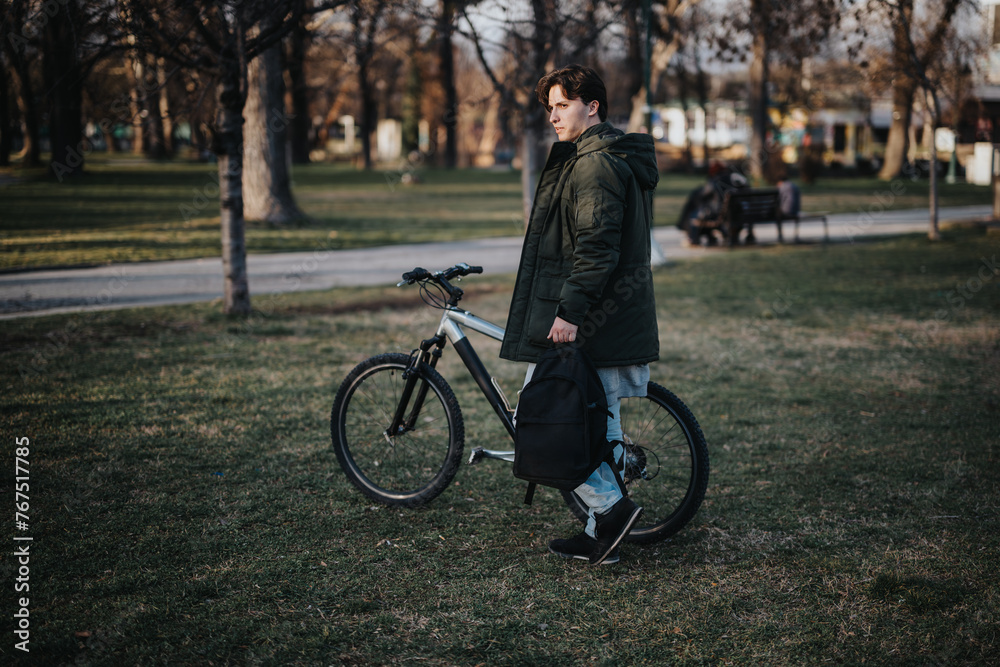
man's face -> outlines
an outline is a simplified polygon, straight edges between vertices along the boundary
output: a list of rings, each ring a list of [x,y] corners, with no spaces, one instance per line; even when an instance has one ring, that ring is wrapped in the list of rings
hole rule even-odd
[[[548,97],[550,109],[549,120],[553,125],[560,141],[575,141],[587,128],[599,123],[598,102],[593,100],[588,104],[579,99],[568,99],[560,85],[555,85],[550,88]]]

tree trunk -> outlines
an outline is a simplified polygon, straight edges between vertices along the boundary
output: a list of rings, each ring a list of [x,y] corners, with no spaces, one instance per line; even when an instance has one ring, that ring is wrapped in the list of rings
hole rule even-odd
[[[12,150],[12,127],[9,103],[9,88],[7,71],[0,72],[0,166],[8,166],[10,163],[10,157]]]
[[[554,55],[550,50],[551,33],[550,28],[552,18],[547,0],[531,0],[533,23],[531,39],[531,73],[527,82],[530,86],[527,101],[522,111],[524,124],[521,157],[522,167],[521,172],[524,222],[525,228],[528,225],[537,187],[538,174],[543,167],[546,157],[545,152],[549,143],[545,137],[548,113],[543,105],[533,93],[534,84],[551,68],[550,58]]]
[[[376,47],[376,35],[381,15],[387,3],[379,1],[371,7],[366,7],[361,3],[356,3],[352,11],[351,18],[354,31],[354,48],[357,65],[358,88],[361,99],[361,116],[358,130],[361,136],[363,165],[365,170],[371,170],[373,166],[372,151],[372,134],[376,131],[377,109],[374,85],[370,78],[370,67]]]
[[[932,241],[939,241],[941,237],[939,227],[939,205],[937,157],[936,147],[932,139],[931,143],[929,164],[930,168],[929,199],[929,205],[930,225],[927,237]],[[925,88],[925,99],[929,98],[930,120],[932,137],[936,134],[936,130],[940,124],[941,113],[936,90]]]
[[[309,114],[308,87],[305,70],[306,51],[309,35],[304,18],[293,31],[288,41],[289,45],[286,61],[286,67],[289,74],[290,86],[291,117],[290,136],[291,160],[293,164],[308,164],[310,160],[310,137],[312,120]]]
[[[632,105],[628,128],[628,132],[640,132],[644,126],[647,132],[651,132],[651,109],[652,101],[659,91],[658,83],[662,75],[679,49],[680,44],[675,29],[669,27],[654,43],[649,39],[654,19],[651,9],[644,8],[642,12],[644,17],[641,23],[627,26],[627,38],[630,43],[627,49],[626,64],[628,69],[632,71],[629,79],[628,90]],[[687,10],[688,4],[671,2],[665,4],[664,10],[668,19],[668,27]]]
[[[893,87],[893,108],[892,119],[884,155],[884,163],[877,177],[883,180],[891,180],[899,175],[905,163],[909,147],[909,139],[914,91],[912,80],[907,76],[900,73]]]
[[[642,132],[646,122],[646,118],[647,94],[645,86],[642,86],[636,94],[631,99],[631,109],[628,123],[626,131],[632,133]]]
[[[77,51],[73,13],[77,12],[76,3],[69,1],[51,16],[45,27],[47,46],[44,53],[45,80],[49,95],[51,157],[50,170],[60,181],[64,178],[82,173],[85,159],[83,147],[82,96],[83,71]]]
[[[244,135],[243,174],[244,214],[247,219],[265,221],[279,226],[304,218],[292,195],[287,142],[289,118],[285,110],[285,91],[280,44],[276,44],[249,63],[247,97],[243,114],[246,120]]]
[[[1000,149],[994,146],[991,165],[993,202],[993,222],[1000,222]]]
[[[133,51],[127,58],[126,69],[126,74],[129,85],[129,108],[131,116],[132,134],[132,154],[141,155],[145,148],[145,138],[143,113],[144,105],[143,85],[145,73],[141,53]]]
[[[762,0],[753,0],[751,7],[755,28],[753,38],[753,59],[750,67],[749,96],[749,110],[751,118],[751,136],[749,146],[749,175],[756,180],[762,179],[764,174],[764,162],[767,158],[766,139],[768,120],[767,110],[768,100],[767,94],[768,72],[768,23],[767,11]]]
[[[245,228],[243,209],[242,176],[243,111],[244,101],[241,91],[242,68],[246,67],[236,54],[233,46],[220,56],[221,77],[218,95],[217,138],[218,171],[220,195],[220,210],[224,288],[224,313],[229,314],[248,316],[251,311],[246,259]]]
[[[373,167],[372,148],[372,135],[375,131],[377,112],[374,88],[369,79],[367,62],[359,65],[358,74],[358,81],[361,97],[362,112],[359,127],[362,149],[363,166],[366,171],[370,171]]]
[[[146,153],[148,157],[159,160],[167,157],[164,119],[160,108],[161,102],[159,90],[154,94],[153,81],[159,82],[160,76],[156,59],[150,59],[149,68],[153,70],[147,72],[147,80],[144,89],[144,105],[147,112],[147,118],[149,125],[149,139]]]
[[[20,154],[24,166],[37,168],[41,163],[40,154],[39,111],[31,77],[30,66],[26,54],[27,41],[14,39],[15,33],[11,32],[0,41],[0,46],[7,56],[12,83],[15,87],[16,108],[14,122],[22,126],[23,144]],[[26,3],[9,3],[8,10],[21,10],[10,17],[14,26],[25,23]]]
[[[110,125],[102,124],[100,130],[105,143],[107,153],[115,153],[119,152],[118,148],[112,127]]]
[[[522,167],[521,171],[523,199],[524,225],[528,224],[537,186],[538,174],[543,167],[549,143],[545,137],[546,127],[546,111],[539,103],[533,99],[529,101],[525,117],[522,151]]]
[[[643,77],[643,66],[645,58],[645,33],[640,16],[640,3],[635,0],[630,0],[622,4],[622,11],[625,28],[625,91],[631,100],[641,92],[645,83]]]
[[[646,56],[644,47],[646,27],[639,18],[640,8],[638,2],[632,1],[623,4],[626,38],[625,64],[626,76],[625,90],[631,102],[631,110],[626,130],[631,133],[640,131],[645,122],[645,107],[647,100],[647,94],[643,75]]]
[[[893,33],[893,53],[892,57],[894,74],[893,85],[893,109],[891,123],[884,154],[884,163],[877,177],[883,180],[891,180],[899,175],[905,162],[909,147],[909,137],[913,102],[916,86],[912,73],[911,56],[912,45],[908,29],[912,24],[913,0],[900,0],[896,10],[902,16],[892,15]]]
[[[166,154],[171,157],[175,153],[174,135],[173,137],[174,127],[167,84],[166,61],[161,58],[158,62],[158,78],[160,98],[160,110],[163,121]]]
[[[686,172],[690,172],[693,165],[693,151],[691,137],[688,129],[691,125],[691,112],[688,100],[690,99],[689,82],[689,75],[683,53],[678,64],[678,95],[684,117],[685,131],[683,155],[683,160]]]
[[[937,162],[932,153],[932,158],[930,163],[929,204],[929,212],[930,218],[929,225],[928,238],[932,241],[937,241],[941,239],[939,227],[939,200],[938,185]]]
[[[449,169],[454,169],[457,164],[457,140],[458,96],[455,82],[454,61],[453,26],[455,11],[455,4],[453,0],[441,0],[438,30],[440,71],[440,82],[445,95],[445,107],[442,120],[445,131],[444,166]]]
[[[418,57],[420,46],[416,35],[411,35],[409,49],[405,87],[402,100],[402,145],[404,158],[408,160],[410,155],[420,150],[420,130],[423,84],[420,69],[420,61]]]
[[[151,59],[151,64],[156,83],[156,93],[155,97],[148,91],[146,97],[151,129],[149,156],[155,159],[161,159],[169,157],[173,152],[173,144],[172,139],[173,127],[170,108],[165,67],[165,60],[161,58]]]
[[[17,103],[23,125],[23,136],[24,142],[21,154],[24,166],[31,167],[38,167],[41,163],[41,151],[39,119],[40,115],[29,73],[26,66],[23,71],[18,72],[16,67],[13,71],[17,72],[19,82]]]

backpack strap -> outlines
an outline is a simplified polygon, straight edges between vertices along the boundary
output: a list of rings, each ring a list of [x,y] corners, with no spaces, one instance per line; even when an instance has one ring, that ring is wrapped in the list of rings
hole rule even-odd
[[[527,485],[525,496],[523,501],[525,505],[531,506],[536,486],[536,482],[529,482]]]
[[[628,492],[621,474],[618,468],[617,462],[614,458],[614,447],[611,447],[606,456],[604,461],[608,463],[611,469],[617,483],[621,491],[623,497],[628,497]],[[623,464],[626,453],[624,450],[624,442],[620,441],[611,441],[614,443],[621,444],[623,448]]]

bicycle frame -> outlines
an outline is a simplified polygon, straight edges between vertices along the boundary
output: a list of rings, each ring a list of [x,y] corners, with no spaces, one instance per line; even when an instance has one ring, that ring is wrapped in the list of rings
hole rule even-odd
[[[505,329],[455,306],[447,306],[443,313],[435,336],[422,342],[419,355],[415,354],[411,368],[424,363],[435,367],[446,341],[450,342],[501,421],[510,436],[515,437],[513,411],[507,398],[487,369],[467,338],[463,326],[499,341],[503,339]],[[427,390],[426,384],[419,389],[409,421],[403,417],[417,379],[417,374],[411,373],[399,404],[400,408],[389,430],[392,434],[403,428],[410,428],[423,403]],[[484,458],[513,461],[514,451],[474,448],[468,463],[473,464]]]

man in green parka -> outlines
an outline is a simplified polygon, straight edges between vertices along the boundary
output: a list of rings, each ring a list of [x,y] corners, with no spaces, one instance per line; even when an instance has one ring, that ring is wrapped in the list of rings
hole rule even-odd
[[[654,148],[650,135],[625,134],[607,122],[607,93],[603,82],[592,68],[572,65],[549,73],[539,81],[536,91],[558,136],[541,175],[530,217],[500,356],[506,359],[529,362],[528,379],[541,352],[556,343],[582,345],[597,367],[609,401],[608,441],[621,441],[620,398],[645,395],[649,374],[648,363],[658,359],[659,349],[650,260],[650,232],[653,190],[659,180]],[[608,464],[604,463],[575,491],[588,507],[590,517],[585,531],[571,538],[550,541],[550,550],[566,558],[587,559],[593,564],[618,562],[618,547],[643,510],[623,494]],[[619,443],[613,452],[619,461],[625,450]]]

